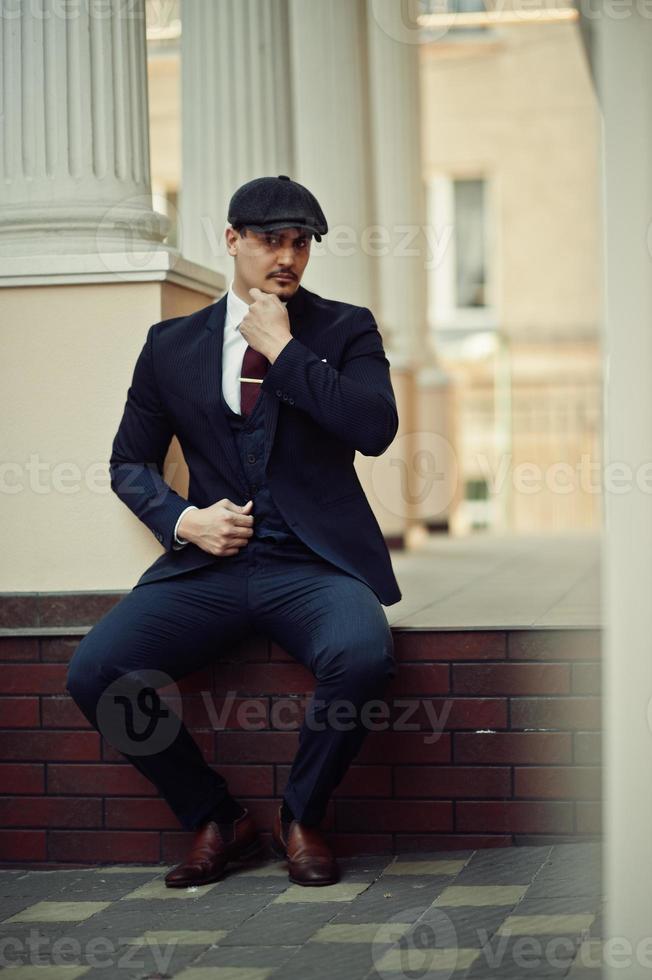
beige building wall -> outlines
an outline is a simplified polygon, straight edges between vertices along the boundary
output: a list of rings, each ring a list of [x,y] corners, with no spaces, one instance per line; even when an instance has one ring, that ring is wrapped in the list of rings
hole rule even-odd
[[[455,178],[483,177],[487,180],[488,256],[488,296],[493,312],[487,318],[499,352],[470,362],[433,332],[441,365],[456,380],[461,482],[483,476],[473,459],[479,454],[499,467],[507,454],[513,468],[529,460],[546,469],[557,464],[579,465],[582,453],[591,452],[593,465],[599,465],[600,367],[598,328],[602,301],[598,178],[600,114],[576,24],[530,25],[503,25],[482,41],[444,39],[421,47],[424,165],[425,182],[440,174]],[[582,490],[560,494],[544,485],[540,493],[524,495],[510,476],[485,507],[460,503],[452,519],[453,530],[466,534],[475,518],[484,514],[491,530],[530,531],[599,526],[600,495]]]
[[[3,427],[1,474],[3,506],[0,511],[0,529],[4,555],[12,558],[0,564],[0,592],[128,589],[163,550],[151,533],[110,490],[108,468],[113,438],[118,428],[134,366],[151,323],[200,308],[213,301],[209,295],[168,282],[47,286],[3,289],[0,296],[0,341],[3,353],[0,380]],[[172,486],[185,496],[188,476],[175,438],[170,446],[164,472]]]

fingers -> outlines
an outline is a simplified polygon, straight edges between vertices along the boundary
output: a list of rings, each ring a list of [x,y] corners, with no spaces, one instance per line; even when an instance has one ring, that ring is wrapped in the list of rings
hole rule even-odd
[[[254,302],[257,302],[263,300],[273,303],[275,305],[281,305],[281,302],[278,297],[273,293],[263,291],[256,287],[252,287],[249,292]]]
[[[253,500],[249,500],[245,505],[237,505],[227,498],[225,498],[218,502],[226,508],[237,513],[249,513],[250,509],[250,505],[253,506]]]
[[[234,527],[241,528],[249,528],[253,526],[254,520],[251,510],[253,506],[253,501],[249,501],[243,506],[236,505],[229,500],[225,500],[223,506],[230,512],[226,518]]]
[[[221,524],[219,532],[220,543],[217,547],[216,554],[225,556],[238,553],[241,548],[247,545],[249,540],[253,535],[254,516],[251,512],[253,507],[253,500],[249,500],[243,505],[238,505],[227,498],[223,498],[215,503],[223,510],[219,520]]]

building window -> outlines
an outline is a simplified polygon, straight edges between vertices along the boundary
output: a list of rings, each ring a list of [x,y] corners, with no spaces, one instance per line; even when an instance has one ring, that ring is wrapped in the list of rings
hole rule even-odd
[[[447,176],[435,176],[428,186],[428,219],[437,249],[429,276],[429,319],[433,328],[443,330],[490,328],[494,325],[494,316],[489,295],[488,234],[487,181],[482,178],[454,178]]]
[[[460,308],[485,307],[485,288],[486,278],[484,180],[453,180],[454,208],[454,237],[456,258],[455,267],[456,306]]]
[[[180,0],[146,0],[146,21],[147,41],[150,54],[161,54],[179,51],[181,32],[181,21]]]
[[[486,4],[484,0],[420,0],[420,20],[425,41],[438,41],[457,42],[467,40],[475,41],[488,39],[495,35],[495,29],[490,23],[479,23],[484,18],[478,17],[472,18],[473,23],[462,23],[463,18],[456,15],[481,15],[495,8],[494,3]]]

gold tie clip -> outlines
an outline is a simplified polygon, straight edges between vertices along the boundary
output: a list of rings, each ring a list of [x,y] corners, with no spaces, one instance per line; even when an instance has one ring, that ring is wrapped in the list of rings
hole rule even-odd
[[[262,383],[264,379],[252,378],[240,377],[239,379],[242,383],[242,381],[247,382]]]

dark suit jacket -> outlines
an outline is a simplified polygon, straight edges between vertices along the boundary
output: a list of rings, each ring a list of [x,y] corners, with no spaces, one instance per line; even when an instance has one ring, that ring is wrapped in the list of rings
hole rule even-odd
[[[265,462],[267,479],[274,501],[289,526],[315,552],[370,585],[385,606],[401,599],[386,543],[354,469],[355,451],[378,457],[393,441],[398,425],[396,404],[380,333],[369,309],[322,298],[300,286],[287,304],[292,338],[269,369],[261,388],[265,414]],[[136,585],[194,569],[220,559],[189,543],[181,550],[172,549],[175,522],[189,502],[203,508],[225,497],[243,506],[250,496],[231,429],[220,405],[223,335],[227,297],[190,315],[163,320],[151,326],[136,364],[110,459],[111,488],[167,549],[143,574]],[[173,433],[178,437],[189,469],[188,501],[172,490],[162,477],[163,462]]]

